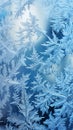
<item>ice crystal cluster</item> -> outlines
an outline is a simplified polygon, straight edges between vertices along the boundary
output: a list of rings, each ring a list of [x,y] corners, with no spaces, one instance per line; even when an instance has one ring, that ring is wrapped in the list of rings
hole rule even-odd
[[[73,0],[4,0],[0,0],[0,130],[73,130]],[[44,29],[40,28],[39,19],[37,19],[36,15],[33,15],[31,11],[32,6],[37,5],[38,7],[39,3],[41,8],[39,14],[44,17],[42,10],[47,11],[44,13],[48,18],[47,23],[45,23],[47,27]],[[22,16],[24,19],[22,22]]]

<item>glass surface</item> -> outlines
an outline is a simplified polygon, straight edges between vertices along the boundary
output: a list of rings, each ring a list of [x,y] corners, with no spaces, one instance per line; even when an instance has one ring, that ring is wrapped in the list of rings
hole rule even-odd
[[[0,0],[0,130],[73,130],[73,0],[4,0]]]

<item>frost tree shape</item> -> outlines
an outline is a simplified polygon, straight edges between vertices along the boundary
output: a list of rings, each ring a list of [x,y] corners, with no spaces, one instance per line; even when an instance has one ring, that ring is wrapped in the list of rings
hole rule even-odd
[[[0,2],[1,13],[0,14],[0,129],[3,130],[60,130],[73,130],[73,61],[72,63],[73,57],[73,13],[72,15],[73,7],[73,1],[63,0],[41,0],[42,5],[48,8],[50,4],[52,8],[50,17],[48,18],[49,20],[48,28],[51,30],[51,35],[45,30],[40,29],[37,18],[33,16],[30,10],[30,6],[35,2],[31,0],[19,1],[21,0],[15,1],[5,0],[5,2]],[[16,29],[15,32],[17,39],[13,39],[11,35],[11,31],[14,27],[14,23],[21,18],[23,14],[28,7],[29,13],[29,18],[25,21],[22,22],[18,32]],[[43,35],[46,39],[39,41],[38,45],[36,44],[38,39]],[[36,0],[35,1],[37,4]]]

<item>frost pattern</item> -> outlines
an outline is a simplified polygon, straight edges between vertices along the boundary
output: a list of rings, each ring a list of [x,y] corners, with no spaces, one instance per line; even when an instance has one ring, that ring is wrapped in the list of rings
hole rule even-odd
[[[34,0],[6,0],[0,3],[0,59],[0,129],[3,130],[72,130],[73,126],[73,12],[73,0],[45,0],[37,1],[42,3],[42,7],[49,9],[49,6],[51,6],[51,14],[48,19],[49,19],[47,27],[47,30],[43,30],[39,27],[38,20],[30,11],[31,5],[34,5]],[[29,14],[29,18],[27,18],[26,23],[24,20],[21,24],[19,31],[15,30],[16,37],[13,39],[11,32],[14,27],[15,22],[19,20],[28,8]],[[42,40],[37,40],[42,36]]]

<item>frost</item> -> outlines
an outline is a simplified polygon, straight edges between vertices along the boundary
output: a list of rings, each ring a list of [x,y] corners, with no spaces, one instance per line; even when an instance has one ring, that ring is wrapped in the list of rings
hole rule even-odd
[[[73,0],[39,0],[20,0],[6,0],[0,3],[0,59],[0,129],[3,130],[63,130],[72,130],[73,126],[73,62],[73,13],[72,15],[73,9]],[[49,12],[44,12],[44,13],[48,19],[47,29],[42,29],[39,25],[39,20],[32,13],[31,8],[32,4],[34,6],[36,3],[40,7],[44,8],[44,11],[49,10],[49,6],[52,12],[48,15]],[[18,25],[16,22],[20,19],[22,20],[23,15],[28,11],[28,17],[22,22],[21,20]],[[12,35],[13,33],[16,35],[13,39]],[[17,29],[15,26],[19,26],[17,31]]]

